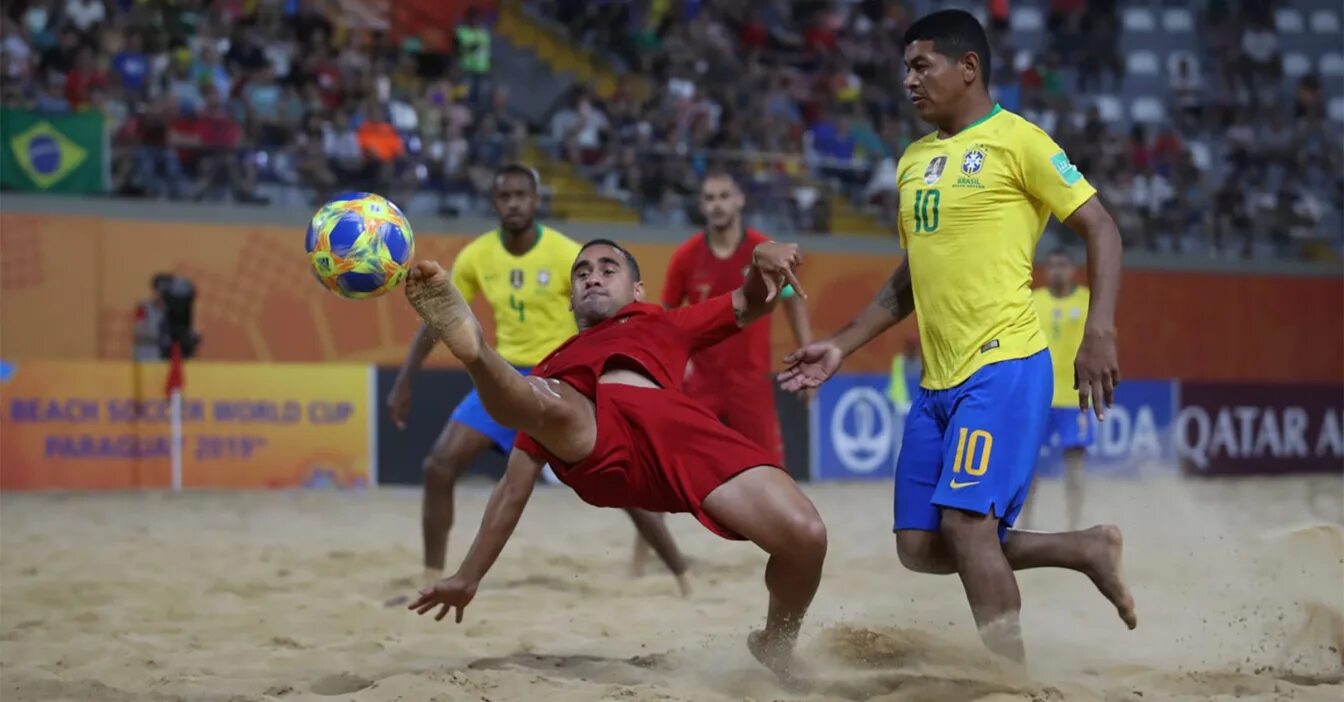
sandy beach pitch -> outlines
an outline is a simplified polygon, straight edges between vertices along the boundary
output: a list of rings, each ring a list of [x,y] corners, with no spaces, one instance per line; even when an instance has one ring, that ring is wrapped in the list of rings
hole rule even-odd
[[[395,489],[360,492],[53,495],[13,494],[0,498],[0,700],[463,700],[497,702],[516,700],[1029,700],[1336,700],[1344,698],[1344,544],[1339,477],[1225,481],[1095,482],[1090,485],[1087,519],[1117,523],[1127,532],[1126,569],[1139,607],[1140,629],[1129,633],[1085,578],[1060,571],[1022,572],[1023,620],[1031,669],[1023,672],[998,664],[981,650],[957,579],[907,573],[895,558],[888,483],[806,486],[830,528],[830,556],[801,650],[819,672],[818,688],[807,696],[787,693],[748,656],[743,638],[764,616],[763,555],[748,545],[717,540],[684,514],[669,519],[697,572],[696,593],[684,601],[661,570],[634,580],[627,573],[632,529],[623,513],[587,507],[564,488],[539,488],[518,531],[461,624],[437,623],[384,603],[412,591],[419,564],[419,492]],[[473,535],[490,485],[472,481],[458,488],[459,515],[448,561],[456,565]],[[1044,526],[1058,526],[1062,513],[1058,482],[1039,492],[1037,513]]]

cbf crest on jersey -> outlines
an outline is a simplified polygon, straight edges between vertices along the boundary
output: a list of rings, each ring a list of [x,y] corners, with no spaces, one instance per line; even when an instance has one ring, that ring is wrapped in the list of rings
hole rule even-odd
[[[524,272],[520,269],[511,269],[509,276],[510,285],[515,289],[521,289],[524,284]]]
[[[965,152],[961,165],[961,172],[969,177],[977,174],[982,170],[986,157],[986,152],[984,148],[978,145],[972,147]]]
[[[944,171],[948,158],[946,155],[940,155],[931,160],[924,174],[923,180],[926,185],[932,185],[940,179]]]

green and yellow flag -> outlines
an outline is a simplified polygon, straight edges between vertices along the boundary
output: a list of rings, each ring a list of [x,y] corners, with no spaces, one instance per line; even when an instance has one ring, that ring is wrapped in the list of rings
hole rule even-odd
[[[107,184],[107,136],[103,114],[93,111],[68,114],[50,114],[21,109],[2,109],[0,113],[0,183],[21,191],[90,194],[105,192]]]

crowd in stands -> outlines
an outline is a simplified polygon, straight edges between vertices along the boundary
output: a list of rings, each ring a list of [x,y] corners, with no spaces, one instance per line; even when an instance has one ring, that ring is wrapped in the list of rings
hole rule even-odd
[[[906,146],[930,130],[916,118],[902,87],[902,33],[926,3],[876,0],[527,1],[527,11],[653,88],[647,92],[623,88],[607,101],[581,91],[541,124],[525,125],[506,111],[507,87],[491,84],[487,18],[469,17],[459,29],[457,56],[428,51],[413,38],[397,43],[342,16],[334,0],[13,0],[0,17],[2,102],[47,111],[101,109],[112,132],[112,188],[117,194],[176,199],[266,202],[267,183],[291,184],[315,202],[339,190],[370,189],[398,198],[431,191],[447,213],[484,209],[491,170],[516,157],[523,142],[532,137],[653,223],[691,224],[699,176],[715,164],[739,173],[757,222],[781,231],[827,231],[829,189],[890,226],[897,212],[895,163]],[[1101,100],[1127,81],[1116,0],[1046,0],[1045,45],[1032,52],[1021,51],[1009,26],[1009,1],[983,4],[994,50],[992,89],[1001,104],[1041,125],[1063,146],[1117,215],[1128,246],[1156,250],[1199,250],[1227,256],[1291,254],[1296,240],[1322,236],[1337,248],[1344,197],[1344,153],[1337,124],[1327,118],[1321,76],[1285,77],[1271,0],[1210,1],[1197,18],[1202,44],[1169,68],[1166,118],[1147,125],[1105,114]]]
[[[805,227],[820,215],[814,183],[827,183],[890,224],[896,215],[896,161],[908,143],[931,130],[917,118],[904,95],[902,36],[920,3],[868,0],[851,3],[729,0],[605,3],[576,0],[538,0],[529,4],[536,13],[554,19],[578,44],[610,56],[655,85],[654,95],[639,105],[622,95],[602,105],[584,94],[552,120],[550,134],[563,154],[612,192],[642,205],[647,220],[685,220],[697,175],[713,161],[733,168],[750,184],[752,199],[789,205],[757,207],[757,217],[786,216]],[[1119,41],[1122,5],[1112,0],[1050,0],[1046,6],[1045,44],[1032,54],[1020,51],[1009,28],[1010,2],[984,3],[992,47],[992,91],[1001,104],[1041,125],[1062,145],[1118,215],[1128,245],[1153,250],[1198,250],[1229,257],[1291,252],[1293,239],[1323,237],[1338,247],[1344,163],[1338,124],[1327,120],[1320,76],[1284,79],[1272,13],[1278,2],[1209,2],[1196,19],[1203,42],[1170,66],[1164,119],[1149,125],[1102,119],[1099,96],[1117,93],[1127,78]]]
[[[7,4],[0,23],[0,65],[4,66],[3,103],[46,111],[101,110],[107,115],[112,147],[111,188],[115,194],[191,200],[221,199],[230,193],[236,202],[265,203],[259,183],[301,184],[313,202],[342,190],[367,189],[402,197],[412,190],[431,189],[444,195],[473,194],[488,186],[490,171],[513,157],[527,127],[504,113],[505,91],[491,90],[472,60],[488,68],[489,56],[450,56],[427,51],[413,39],[394,46],[385,33],[348,23],[331,0],[180,0],[174,3],[131,0],[17,0]],[[483,30],[474,16],[459,29],[459,35]]]

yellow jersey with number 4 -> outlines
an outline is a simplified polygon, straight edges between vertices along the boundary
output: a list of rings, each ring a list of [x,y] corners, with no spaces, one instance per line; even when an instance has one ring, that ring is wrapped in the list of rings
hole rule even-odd
[[[1033,291],[1036,308],[1051,356],[1054,380],[1053,408],[1077,408],[1078,396],[1074,386],[1074,362],[1084,334],[1090,299],[1089,288],[1077,285],[1072,292],[1062,297],[1055,297],[1046,286]]]
[[[1031,356],[1047,346],[1031,297],[1034,250],[1051,214],[1064,221],[1096,193],[1060,148],[1042,129],[996,105],[988,115],[950,138],[940,139],[935,131],[908,146],[897,165],[900,194],[899,234],[908,256],[924,361],[922,387],[935,390],[957,386],[987,364]]]
[[[496,348],[504,359],[515,366],[532,367],[563,342],[578,332],[570,307],[571,269],[581,246],[555,229],[539,225],[537,242],[521,256],[507,251],[498,229],[481,235],[462,249],[453,263],[451,279],[469,302],[482,293],[491,306],[496,326]]]

